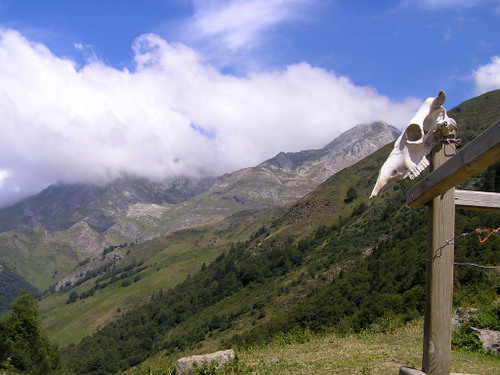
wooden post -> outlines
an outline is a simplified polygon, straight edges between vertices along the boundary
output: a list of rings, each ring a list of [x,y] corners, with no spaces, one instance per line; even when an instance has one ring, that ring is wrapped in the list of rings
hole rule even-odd
[[[455,191],[454,187],[433,199],[428,205],[428,244],[427,255],[428,261],[426,275],[426,302],[425,311],[422,368],[425,373],[431,375],[450,375],[451,349],[451,325],[453,285],[454,241],[455,215]],[[446,161],[449,156],[453,156],[454,151],[452,147],[441,142],[433,151],[431,155],[431,168],[435,170]]]

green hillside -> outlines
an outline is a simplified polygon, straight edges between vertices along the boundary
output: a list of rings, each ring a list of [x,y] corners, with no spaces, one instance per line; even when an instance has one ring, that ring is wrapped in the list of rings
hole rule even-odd
[[[351,167],[339,172],[278,217],[269,214],[265,221],[261,215],[233,229],[227,226],[206,234],[204,241],[220,243],[219,249],[202,259],[204,263],[193,261],[191,270],[200,269],[179,284],[164,282],[147,283],[149,294],[139,304],[77,344],[64,348],[63,355],[69,369],[79,374],[97,374],[114,373],[138,364],[151,356],[161,353],[171,357],[229,347],[243,347],[265,341],[284,332],[300,331],[349,333],[411,321],[423,314],[424,296],[427,217],[425,208],[416,209],[405,207],[405,194],[411,184],[389,185],[372,202],[367,199],[377,177],[378,171],[393,146],[387,146]],[[456,261],[498,266],[500,262],[499,235],[481,245],[475,235],[459,236],[465,233],[474,233],[475,228],[499,227],[500,213],[457,211],[456,226]],[[500,288],[497,270],[487,271],[471,267],[455,267],[455,305],[487,306],[497,299]],[[500,117],[500,91],[495,91],[466,102],[448,112],[458,121],[460,137],[467,143]],[[480,190],[500,191],[500,167],[497,163],[466,183],[468,187]],[[134,274],[141,277],[137,284],[154,274],[154,265],[145,247],[133,246],[130,259],[143,260],[148,267]],[[186,255],[192,252],[194,259],[202,254],[195,251],[200,234],[183,232]],[[110,293],[108,299],[114,298],[131,286],[121,288],[110,283],[106,288],[115,288],[117,294]],[[168,259],[169,250],[159,251],[154,254]]]
[[[257,229],[260,222],[268,221],[270,216],[279,214],[281,208],[260,213],[253,211],[240,212],[221,222],[202,226],[169,234],[145,243],[116,250],[124,255],[124,259],[105,263],[96,271],[87,273],[90,277],[82,279],[83,283],[78,283],[57,293],[52,293],[43,297],[39,305],[42,317],[42,323],[52,340],[63,346],[80,341],[84,337],[94,332],[108,322],[122,316],[128,311],[149,300],[153,293],[160,290],[167,290],[184,281],[187,275],[197,273],[204,264],[210,264],[217,256],[230,249],[230,241],[247,238]]]
[[[21,231],[12,231],[0,233],[0,264],[16,273],[18,278],[25,280],[24,283],[14,283],[11,287],[18,291],[9,299],[5,301],[8,303],[12,302],[21,290],[37,290],[42,291],[47,289],[54,284],[59,277],[70,271],[74,264],[78,262],[78,255],[64,236],[59,233],[49,234],[41,229],[30,229]],[[4,303],[0,303],[0,310],[6,307]],[[0,281],[2,276],[0,273]]]

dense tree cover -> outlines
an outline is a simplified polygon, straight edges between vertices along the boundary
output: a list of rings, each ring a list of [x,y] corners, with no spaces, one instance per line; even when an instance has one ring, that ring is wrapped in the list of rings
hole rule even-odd
[[[184,349],[194,343],[201,341],[210,330],[228,328],[228,322],[220,316],[215,318],[205,326],[197,327],[194,331],[175,337],[165,338],[166,332],[184,321],[194,314],[252,283],[261,283],[275,276],[287,273],[293,267],[301,263],[304,255],[297,248],[286,243],[273,243],[257,257],[247,251],[248,243],[237,243],[232,246],[228,254],[223,254],[198,274],[188,278],[174,289],[169,291],[155,294],[149,304],[130,311],[119,321],[112,322],[91,337],[84,338],[79,345],[71,345],[63,351],[69,366],[78,374],[106,374],[116,372],[137,364],[159,350],[175,351]],[[90,351],[93,356],[87,356]]]
[[[14,370],[19,373],[41,375],[62,373],[62,367],[60,355],[57,346],[50,343],[45,333],[41,328],[36,301],[31,294],[21,294],[12,305],[10,313],[0,321],[0,368]]]
[[[23,291],[32,293],[36,295],[38,294],[38,290],[30,284],[21,276],[14,272],[7,266],[0,266],[0,316],[5,312],[9,310],[9,306],[21,293]]]
[[[280,332],[285,332],[295,329],[309,329],[316,332],[331,329],[342,332],[360,331],[385,318],[406,321],[420,316],[424,312],[425,289],[425,252],[426,214],[422,211],[412,213],[405,211],[407,221],[392,238],[378,242],[369,256],[358,258],[355,264],[342,271],[332,281],[310,291],[309,295],[289,311],[273,317],[268,323],[258,326],[246,333],[234,335],[232,344],[243,345],[265,340]],[[319,243],[327,244],[322,249],[326,259],[323,264],[327,268],[359,253],[359,249],[365,249],[380,236],[380,230],[373,221],[364,229],[345,235],[339,235],[336,227],[327,228],[319,227],[309,245],[314,246]]]

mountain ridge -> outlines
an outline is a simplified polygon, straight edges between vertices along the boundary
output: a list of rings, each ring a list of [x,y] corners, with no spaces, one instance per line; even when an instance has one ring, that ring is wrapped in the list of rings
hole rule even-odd
[[[243,169],[217,178],[211,191],[218,194],[230,194],[234,191],[240,190],[239,195],[244,190],[245,198],[254,199],[258,198],[271,205],[290,203],[303,196],[335,173],[372,153],[381,147],[395,140],[400,132],[394,127],[382,121],[377,121],[366,124],[360,124],[343,133],[321,149],[305,150],[297,152],[280,152],[276,156],[261,163],[255,167]],[[238,185],[243,181],[247,182],[244,189],[239,189]],[[266,184],[257,186],[251,181],[266,182]],[[288,192],[282,192],[285,188],[289,188]]]
[[[217,177],[195,178],[179,177],[167,179],[161,182],[152,182],[141,178],[123,177],[105,185],[73,184],[65,184],[51,185],[38,194],[0,211],[0,230],[5,232],[23,224],[31,228],[40,227],[50,231],[64,231],[84,219],[89,226],[99,232],[105,232],[134,205],[152,205],[168,207],[177,205],[208,191],[225,199],[234,200],[241,204],[262,208],[274,204],[285,204],[302,196],[337,171],[349,165],[395,139],[400,134],[398,130],[382,121],[365,124],[360,124],[343,133],[323,148],[287,153],[282,152],[254,167],[246,168]],[[309,182],[302,182],[302,190],[280,198],[279,189],[275,188],[275,194],[265,193],[260,194],[250,187],[262,182],[267,178],[271,179],[270,184],[285,185],[296,179],[307,177]],[[240,187],[239,194],[230,194],[243,180],[254,179],[256,184],[246,182],[249,186]],[[8,215],[18,220],[14,225],[4,217]],[[287,172],[295,170],[295,174],[279,176],[281,171]],[[250,194],[241,196],[241,190],[250,190]],[[264,172],[264,167],[272,170],[272,176]],[[96,211],[101,212],[93,217],[89,215]],[[314,173],[306,169],[315,168]],[[274,197],[270,202],[268,197]]]

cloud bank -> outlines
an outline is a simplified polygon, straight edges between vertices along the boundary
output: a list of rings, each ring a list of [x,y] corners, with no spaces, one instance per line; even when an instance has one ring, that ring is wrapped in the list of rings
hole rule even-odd
[[[31,42],[15,30],[1,30],[0,38],[0,205],[4,206],[41,190],[50,184],[84,182],[103,183],[126,174],[158,180],[177,175],[217,175],[257,164],[279,152],[321,147],[356,124],[381,119],[400,127],[404,125],[421,103],[411,98],[401,103],[394,103],[371,88],[357,86],[346,77],[304,63],[289,66],[284,70],[251,74],[244,78],[223,74],[211,65],[206,65],[196,51],[182,44],[169,43],[155,34],[145,34],[135,40],[133,47],[136,68],[132,71],[116,69],[93,57],[82,68],[70,60],[56,56],[43,45]]]

